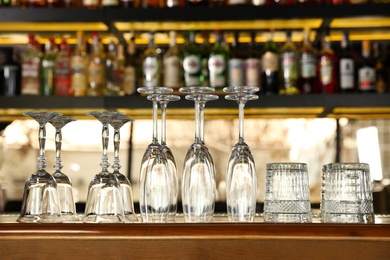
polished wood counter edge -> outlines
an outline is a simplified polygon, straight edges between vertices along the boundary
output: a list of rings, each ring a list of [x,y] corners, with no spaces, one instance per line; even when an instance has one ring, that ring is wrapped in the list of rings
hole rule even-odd
[[[2,223],[0,226],[0,240],[16,238],[31,239],[45,238],[78,239],[128,239],[132,240],[153,239],[205,239],[209,240],[232,239],[245,239],[249,240],[268,239],[296,239],[333,240],[362,240],[390,242],[390,224],[334,224],[312,223],[308,224],[260,223],[166,223],[162,224],[142,223],[114,224],[59,223],[60,224],[52,224]]]

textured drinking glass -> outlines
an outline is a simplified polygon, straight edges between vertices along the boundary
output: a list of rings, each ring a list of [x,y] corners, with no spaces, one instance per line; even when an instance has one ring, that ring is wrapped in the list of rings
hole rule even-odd
[[[168,221],[174,221],[177,211],[178,188],[178,184],[177,169],[175,159],[171,150],[168,146],[166,142],[166,110],[168,103],[172,101],[176,101],[180,100],[180,97],[176,95],[159,95],[157,99],[160,105],[162,114],[161,125],[161,145],[164,153],[167,159],[167,162],[169,173],[171,180],[171,196],[169,210]]]
[[[121,190],[125,220],[128,222],[133,222],[137,221],[137,216],[135,215],[133,199],[132,190],[132,186],[128,178],[120,172],[120,168],[121,168],[119,155],[120,141],[120,128],[125,124],[134,120],[129,118],[125,115],[117,112],[109,112],[109,116],[113,118],[109,120],[109,124],[114,128],[114,136],[113,140],[114,146],[114,162],[112,166],[113,170],[113,174],[117,177]]]
[[[45,150],[46,134],[46,123],[50,120],[61,115],[60,113],[50,112],[37,112],[33,111],[24,113],[25,116],[29,116],[35,119],[39,124],[39,143],[38,170],[29,177],[25,185],[21,212],[17,222],[51,222],[56,223],[65,221],[64,220],[61,215],[61,210],[57,187],[57,184],[53,176],[45,170],[46,164]]]
[[[214,88],[200,87],[187,87],[179,89],[181,92],[190,93],[186,97],[187,100],[193,100],[195,104],[195,139],[188,151],[185,158],[182,177],[182,204],[184,216],[186,222],[207,222],[211,221],[214,212],[215,204],[216,185],[215,178],[215,169],[212,157],[204,142],[204,129],[203,122],[205,105],[207,101],[215,100],[219,97],[208,93],[213,92]]]
[[[288,222],[305,223],[312,222],[312,218],[310,200],[310,196],[309,181],[307,167],[306,163],[267,163],[266,168],[265,198],[264,205],[264,213],[263,217],[265,222]]]
[[[142,88],[138,88],[137,91],[144,94],[148,94],[147,98],[152,101],[153,107],[153,132],[152,143],[147,148],[144,154],[141,165],[140,174],[139,200],[141,216],[143,222],[166,222],[168,218],[171,198],[171,178],[168,167],[167,159],[161,145],[158,141],[157,135],[158,103],[158,96],[172,92],[172,88],[158,87],[144,87]]]
[[[257,182],[254,158],[249,147],[244,140],[244,108],[247,101],[258,99],[258,95],[252,94],[260,90],[256,87],[243,87],[233,87],[223,88],[224,92],[233,93],[225,96],[226,100],[232,100],[237,102],[239,107],[239,136],[238,141],[232,149],[229,157],[226,174],[226,196],[227,210],[229,221],[234,222],[253,222],[256,211],[256,204]]]
[[[373,211],[373,199],[370,175],[369,165],[364,163],[332,163],[323,166],[322,171],[321,200],[321,211],[320,216],[321,222],[340,223],[374,223],[375,219]]]
[[[57,116],[48,122],[56,128],[55,136],[56,158],[54,167],[55,171],[53,175],[57,183],[57,188],[59,196],[60,202],[61,212],[62,216],[66,222],[71,222],[79,220],[76,210],[71,180],[67,175],[62,172],[63,165],[61,157],[62,135],[62,128],[67,124],[71,122],[76,121],[75,119],[61,116]]]
[[[100,172],[93,177],[89,185],[88,192],[83,220],[84,222],[99,223],[116,223],[125,221],[124,214],[123,203],[120,184],[116,176],[112,173],[108,171],[110,164],[108,158],[108,154],[107,150],[109,141],[109,123],[112,118],[112,112],[90,112],[86,114],[92,116],[102,122],[102,143],[103,149],[102,160],[100,164],[102,168]]]

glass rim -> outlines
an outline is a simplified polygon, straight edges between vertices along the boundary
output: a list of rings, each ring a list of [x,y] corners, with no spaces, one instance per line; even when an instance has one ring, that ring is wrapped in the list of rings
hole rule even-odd
[[[329,163],[322,166],[323,171],[336,170],[364,170],[368,171],[369,169],[369,165],[368,163],[352,162],[346,162],[344,163]]]
[[[269,170],[274,170],[286,168],[289,169],[307,169],[307,165],[306,163],[298,162],[275,162],[273,163],[266,163],[266,169]]]

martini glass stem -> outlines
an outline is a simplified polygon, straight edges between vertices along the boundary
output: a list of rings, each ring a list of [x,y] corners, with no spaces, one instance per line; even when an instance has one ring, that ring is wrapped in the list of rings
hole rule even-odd
[[[110,165],[108,161],[108,156],[107,149],[108,151],[109,133],[109,129],[108,124],[103,124],[102,132],[102,136],[103,152],[102,161],[100,166],[102,167],[102,171],[104,172],[108,171],[108,168]]]
[[[114,134],[114,159],[113,168],[116,172],[117,171],[121,168],[119,156],[120,138],[120,131],[119,129],[115,129]]]
[[[199,140],[202,142],[204,142],[204,115],[205,103],[207,102],[202,101],[198,103],[199,109]]]
[[[39,170],[44,170],[47,165],[45,161],[45,149],[46,133],[46,129],[44,124],[40,124],[39,131],[39,153],[38,162],[37,167],[38,165]]]
[[[152,142],[155,144],[159,143],[158,142],[157,134],[158,124],[157,119],[158,121],[158,102],[155,97],[153,100],[153,132],[153,138]]]
[[[62,135],[61,130],[57,129],[55,135],[55,142],[56,154],[55,165],[54,167],[56,171],[61,171],[62,167],[63,168],[61,156],[61,151],[62,139]]]

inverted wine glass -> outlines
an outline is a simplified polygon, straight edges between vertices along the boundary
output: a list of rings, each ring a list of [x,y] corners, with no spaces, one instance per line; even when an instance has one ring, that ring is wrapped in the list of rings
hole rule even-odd
[[[123,202],[123,206],[125,221],[129,222],[133,222],[137,221],[137,217],[135,213],[133,199],[132,186],[129,180],[125,175],[120,172],[120,168],[121,168],[119,155],[120,141],[120,128],[126,123],[134,121],[132,118],[128,118],[125,114],[117,114],[117,112],[111,112],[112,118],[108,123],[113,127],[114,131],[114,136],[113,140],[114,146],[114,162],[112,166],[113,170],[113,174],[115,175],[119,182]]]
[[[57,183],[57,188],[59,196],[61,212],[62,216],[66,222],[71,222],[79,220],[76,209],[71,180],[67,175],[62,172],[63,165],[61,156],[62,136],[62,128],[67,124],[77,120],[72,118],[61,116],[57,116],[48,122],[53,125],[56,130],[55,135],[55,141],[56,155],[54,167],[55,171],[53,176]]]
[[[161,108],[162,114],[161,119],[162,117],[161,124],[161,143],[162,149],[167,159],[168,168],[171,180],[171,196],[169,210],[168,221],[173,221],[177,212],[178,183],[177,170],[175,159],[171,150],[168,146],[166,142],[166,110],[168,103],[172,101],[176,101],[180,100],[180,97],[176,95],[159,95],[157,98]]]
[[[213,88],[203,87],[187,87],[179,89],[182,92],[190,94],[185,96],[187,100],[193,100],[195,104],[195,138],[193,143],[187,152],[183,168],[182,183],[182,203],[185,222],[207,222],[211,221],[214,212],[215,204],[216,185],[215,178],[215,169],[212,157],[204,142],[204,113],[204,108],[207,101],[219,99],[217,95],[209,94],[215,90]]]
[[[87,197],[85,211],[83,219],[84,222],[101,223],[116,223],[125,221],[123,203],[120,184],[116,176],[107,170],[110,166],[107,149],[108,149],[109,137],[109,123],[113,116],[110,112],[102,111],[104,112],[90,112],[86,114],[92,116],[102,122],[102,143],[103,149],[102,160],[100,164],[102,168],[100,172],[94,176],[90,183]]]
[[[172,92],[172,88],[158,87],[145,87],[141,88],[138,88],[137,91],[147,95],[148,100],[152,101],[153,107],[153,132],[152,143],[147,147],[142,160],[140,172],[140,177],[139,200],[141,216],[143,222],[166,222],[168,218],[171,198],[171,179],[168,167],[167,159],[161,145],[158,141],[157,134],[157,130],[158,96]]]
[[[53,118],[61,115],[60,113],[52,112],[42,112],[33,111],[22,113],[26,116],[32,117],[34,119],[39,123],[39,130],[38,137],[39,143],[38,170],[30,176],[25,184],[22,205],[20,216],[17,220],[19,222],[51,222],[56,223],[65,221],[64,220],[61,215],[61,210],[57,187],[57,184],[53,176],[45,170],[46,164],[45,150],[46,134],[46,123]]]
[[[244,108],[247,101],[259,99],[257,95],[252,94],[260,90],[256,87],[230,87],[222,89],[225,91],[224,92],[232,93],[225,96],[227,100],[237,101],[239,109],[239,134],[238,141],[232,149],[228,161],[226,176],[226,192],[227,210],[229,221],[234,222],[253,222],[256,211],[256,200],[257,184],[255,164],[251,151],[244,139]]]

